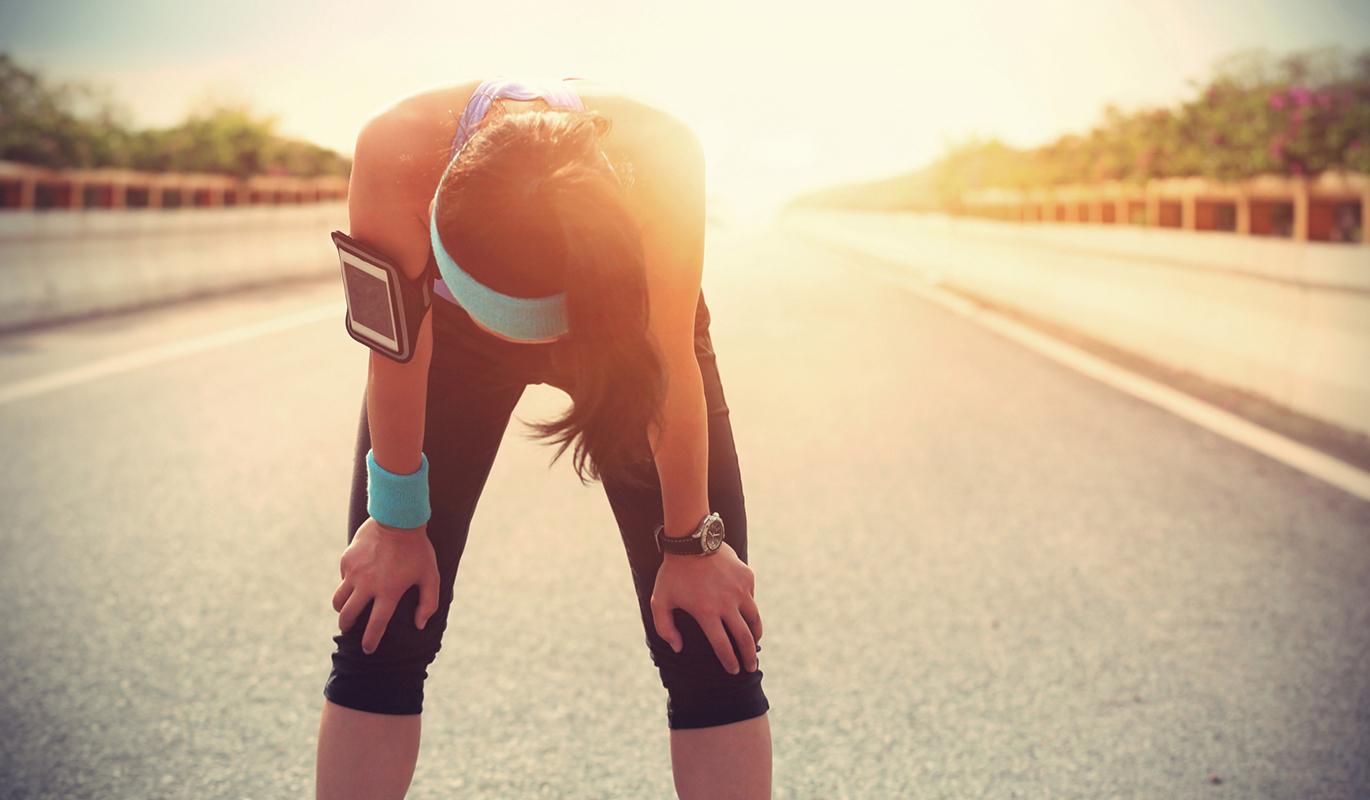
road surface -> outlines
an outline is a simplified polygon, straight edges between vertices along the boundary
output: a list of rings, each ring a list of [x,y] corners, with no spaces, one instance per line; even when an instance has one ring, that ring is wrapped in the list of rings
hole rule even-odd
[[[766,632],[761,656],[774,736],[776,798],[1343,798],[1370,795],[1370,504],[1037,355],[887,282],[856,257],[809,246],[775,230],[711,229],[704,287],[746,487],[751,555]],[[0,794],[23,798],[312,798],[315,738],[337,615],[329,606],[343,546],[353,441],[367,354],[342,331],[340,287],[329,283],[213,300],[0,339],[0,433],[5,444],[0,561]],[[474,521],[443,649],[431,670],[414,798],[672,798],[663,691],[644,645],[627,564],[601,488],[582,486],[514,421]],[[557,389],[530,386],[515,415],[545,420],[568,402]]]

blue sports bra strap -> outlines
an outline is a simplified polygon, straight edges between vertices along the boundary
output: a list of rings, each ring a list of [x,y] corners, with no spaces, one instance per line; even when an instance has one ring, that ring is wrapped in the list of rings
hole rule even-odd
[[[565,80],[546,83],[534,80],[520,81],[505,76],[483,80],[467,101],[449,152],[449,159],[454,157],[476,126],[484,117],[493,101],[505,97],[517,100],[545,99],[552,108],[567,108],[584,111],[585,106],[577,94]]]

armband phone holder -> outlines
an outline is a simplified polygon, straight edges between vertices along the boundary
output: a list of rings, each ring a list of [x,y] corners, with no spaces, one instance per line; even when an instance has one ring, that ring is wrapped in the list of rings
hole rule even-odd
[[[416,281],[410,278],[392,261],[340,231],[333,231],[331,235],[338,251],[347,305],[345,327],[352,338],[396,361],[407,362],[412,358],[419,328],[432,302],[432,282],[436,264],[431,252],[423,273]]]

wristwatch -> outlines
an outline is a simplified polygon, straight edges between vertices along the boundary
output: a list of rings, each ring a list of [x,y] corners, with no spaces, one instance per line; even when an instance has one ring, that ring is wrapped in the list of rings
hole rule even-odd
[[[702,519],[697,527],[691,534],[681,537],[665,536],[664,524],[656,526],[654,533],[659,552],[674,554],[707,556],[718,552],[724,540],[724,526],[721,516],[716,512],[711,512]]]

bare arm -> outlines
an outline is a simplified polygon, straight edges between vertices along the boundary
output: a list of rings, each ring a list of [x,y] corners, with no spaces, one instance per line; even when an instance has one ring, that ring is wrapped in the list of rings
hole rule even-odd
[[[358,138],[349,190],[350,235],[390,257],[411,280],[421,274],[427,261],[428,237],[423,222],[413,205],[414,187],[405,185],[418,177],[399,155],[403,150],[403,117],[382,115],[367,123]],[[421,323],[412,359],[404,364],[370,350],[367,392],[368,418],[375,458],[380,467],[402,475],[418,471],[423,440],[428,374],[432,352],[432,312]]]
[[[670,124],[652,138],[654,145],[642,160],[645,200],[650,211],[641,231],[647,266],[651,331],[661,351],[669,379],[660,429],[648,432],[662,486],[665,534],[678,536],[690,533],[710,510],[708,494],[708,418],[702,378],[694,346],[694,327],[703,269],[705,225],[705,167],[701,144],[686,126]],[[698,622],[721,664],[731,672],[757,669],[756,641],[762,634],[761,618],[754,597],[754,574],[725,540],[721,549],[711,556],[665,554],[650,601],[656,630],[679,653],[685,644],[671,614],[673,608],[683,609]],[[729,631],[738,644],[736,653],[728,638]]]
[[[403,157],[410,128],[401,113],[391,111],[370,121],[358,137],[349,189],[350,235],[390,258],[410,279],[417,279],[427,262],[426,210],[415,199],[428,181],[419,171],[422,167]],[[340,560],[341,581],[333,596],[333,607],[339,611],[339,628],[348,633],[367,604],[375,601],[360,644],[368,655],[378,648],[401,597],[416,583],[421,589],[412,624],[422,629],[438,606],[439,574],[426,523],[411,529],[390,528],[369,517],[360,525]],[[421,467],[429,367],[432,354],[432,312],[428,313],[420,325],[414,356],[403,364],[371,350],[368,355],[367,412],[374,456],[378,466],[398,474],[412,474]]]
[[[662,486],[666,535],[687,535],[710,510],[707,490],[708,468],[708,427],[702,378],[694,348],[694,325],[701,285],[704,251],[704,159],[698,141],[688,129],[681,128],[665,136],[657,136],[657,157],[648,160],[656,169],[644,200],[652,211],[642,230],[650,306],[650,325],[668,375],[668,389],[663,403],[662,426],[648,432]]]

